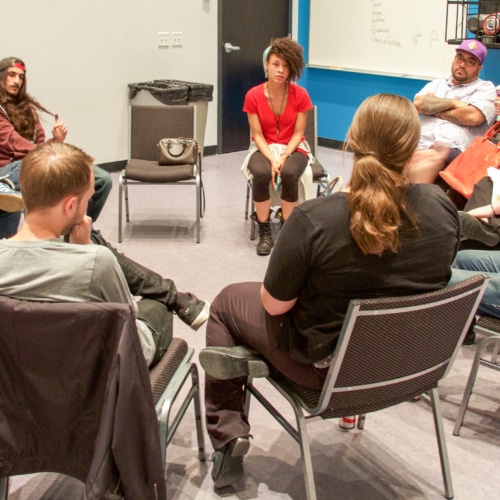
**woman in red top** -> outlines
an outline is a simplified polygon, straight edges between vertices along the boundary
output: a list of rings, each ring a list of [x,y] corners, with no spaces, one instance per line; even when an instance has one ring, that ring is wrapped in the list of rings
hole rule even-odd
[[[305,64],[302,54],[303,48],[289,37],[272,40],[271,45],[264,54],[264,66],[268,81],[247,91],[243,111],[247,113],[252,136],[252,143],[244,166],[253,176],[253,197],[259,229],[258,255],[268,255],[273,247],[273,243],[269,221],[271,201],[269,186],[270,182],[276,190],[278,183],[282,186],[281,198],[282,218],[286,220],[298,202],[298,182],[309,162],[310,151],[304,137],[308,110],[312,109],[312,103],[306,90],[292,82],[301,76]]]

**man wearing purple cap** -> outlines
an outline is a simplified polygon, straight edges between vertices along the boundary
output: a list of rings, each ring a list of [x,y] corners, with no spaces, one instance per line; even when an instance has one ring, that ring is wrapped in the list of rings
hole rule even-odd
[[[413,161],[409,166],[409,174],[411,182],[433,183],[441,170],[469,146],[475,136],[482,136],[492,124],[496,116],[494,103],[496,93],[493,82],[481,80],[479,76],[487,51],[485,46],[476,39],[463,40],[457,50],[451,69],[451,76],[447,79],[438,79],[430,82],[415,96],[414,103],[421,117],[421,139]]]

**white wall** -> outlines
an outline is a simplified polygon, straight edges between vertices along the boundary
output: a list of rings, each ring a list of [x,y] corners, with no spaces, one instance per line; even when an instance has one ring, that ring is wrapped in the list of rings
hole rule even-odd
[[[128,83],[159,79],[178,79],[214,85],[214,100],[209,103],[205,146],[217,145],[216,85],[217,81],[217,0],[44,0],[21,0],[16,2],[9,2],[0,31],[0,58],[11,56],[21,57],[27,65],[28,91],[50,110],[58,113],[69,129],[67,141],[83,148],[100,163],[126,159],[128,154]],[[163,31],[183,31],[183,48],[157,48],[157,33]],[[42,114],[45,128],[49,135],[53,122],[53,117]]]

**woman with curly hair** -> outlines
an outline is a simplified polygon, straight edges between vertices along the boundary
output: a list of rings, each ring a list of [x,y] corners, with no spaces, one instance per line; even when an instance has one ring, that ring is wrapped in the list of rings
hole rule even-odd
[[[268,255],[271,251],[273,244],[269,220],[271,203],[270,182],[275,189],[281,183],[281,204],[282,222],[286,220],[297,203],[299,189],[298,182],[312,157],[304,136],[308,112],[313,106],[306,90],[293,82],[301,76],[305,64],[302,53],[302,47],[289,37],[273,39],[264,53],[264,65],[267,81],[249,90],[246,95],[243,110],[247,113],[252,136],[249,152],[242,168],[249,178],[253,178],[253,198],[259,230],[257,255]]]
[[[205,400],[207,427],[215,452],[212,474],[216,488],[237,482],[243,476],[243,456],[248,452],[250,443],[250,426],[244,410],[246,376],[261,377],[276,373],[310,389],[321,389],[351,300],[356,299],[397,296],[428,292],[445,287],[449,280],[460,237],[458,214],[455,207],[438,186],[429,184],[408,184],[407,165],[417,147],[420,135],[419,117],[413,104],[404,97],[382,93],[370,97],[362,103],[354,118],[346,139],[355,159],[349,191],[306,201],[295,208],[283,228],[272,253],[263,283],[252,282],[232,284],[223,289],[212,303],[206,330],[207,347],[200,352],[199,360],[205,371]]]

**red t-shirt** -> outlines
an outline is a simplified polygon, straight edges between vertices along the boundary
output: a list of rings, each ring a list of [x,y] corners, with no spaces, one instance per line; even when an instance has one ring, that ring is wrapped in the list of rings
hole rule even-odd
[[[264,94],[264,87],[265,83],[254,87],[247,92],[244,103],[243,111],[247,113],[258,115],[263,134],[265,139],[268,144],[277,143],[286,145],[290,140],[294,132],[298,113],[312,109],[312,103],[308,94],[304,88],[294,84],[289,84],[288,98],[286,107],[280,118],[276,117],[273,112]],[[277,121],[279,119],[279,139],[277,135]],[[276,102],[274,106],[279,107],[280,103]]]

